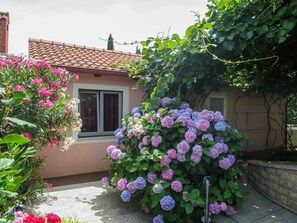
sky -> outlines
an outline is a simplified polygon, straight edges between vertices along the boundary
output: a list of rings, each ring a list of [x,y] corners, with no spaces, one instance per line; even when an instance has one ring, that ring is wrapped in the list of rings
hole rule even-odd
[[[31,38],[62,42],[100,48],[107,48],[107,42],[99,38],[107,39],[111,32],[114,40],[121,43],[146,40],[149,37],[155,37],[158,35],[165,35],[176,33],[183,36],[187,27],[195,23],[196,18],[193,12],[198,12],[202,17],[207,10],[207,0],[0,0],[0,11],[10,13],[9,37],[9,53],[17,55],[28,55],[28,39]],[[119,45],[115,44],[115,50],[131,52],[135,52],[136,45]]]

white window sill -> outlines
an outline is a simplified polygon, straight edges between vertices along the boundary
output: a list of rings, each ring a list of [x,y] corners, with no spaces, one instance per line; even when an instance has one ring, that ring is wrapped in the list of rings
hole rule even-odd
[[[92,143],[109,142],[115,142],[116,140],[115,136],[99,136],[97,137],[91,137],[77,138],[74,143],[75,144],[87,144]]]

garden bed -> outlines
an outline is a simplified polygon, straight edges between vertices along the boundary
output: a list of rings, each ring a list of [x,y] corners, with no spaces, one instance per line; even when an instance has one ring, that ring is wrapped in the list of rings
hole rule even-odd
[[[248,180],[253,187],[266,196],[277,203],[286,208],[296,213],[297,213],[297,187],[295,186],[297,183],[297,167],[296,162],[271,162],[255,160],[249,160],[248,163]]]

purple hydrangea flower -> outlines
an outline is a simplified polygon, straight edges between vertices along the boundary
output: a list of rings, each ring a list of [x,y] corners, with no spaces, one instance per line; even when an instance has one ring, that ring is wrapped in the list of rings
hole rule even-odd
[[[128,190],[124,190],[121,194],[120,196],[123,201],[125,202],[129,202],[131,198],[131,194]]]
[[[141,114],[137,112],[138,113],[134,113],[133,116],[135,118],[141,119],[139,118],[141,118]]]
[[[147,135],[143,137],[142,142],[143,145],[147,145],[150,143],[148,142],[149,136],[148,137]]]
[[[185,162],[186,160],[186,156],[178,153],[177,156],[177,160],[180,162]]]
[[[160,215],[160,214],[156,216],[153,218],[153,223],[164,223],[163,216],[164,215]]]
[[[101,179],[101,183],[104,185],[107,185],[109,180],[109,178],[108,177],[104,177]]]
[[[127,188],[130,193],[133,193],[137,190],[136,185],[134,181],[131,181],[133,182],[129,182],[127,185]]]
[[[214,115],[213,120],[217,122],[224,121],[224,117],[221,112],[218,111],[214,113]]]
[[[192,153],[190,157],[191,160],[196,164],[197,164],[201,162],[201,156],[197,155],[193,153]]]
[[[220,206],[222,211],[226,211],[228,206],[227,205],[225,202],[221,202]]]
[[[125,178],[121,178],[117,183],[117,189],[120,191],[124,191],[126,189],[127,181]]]
[[[152,172],[150,172],[147,174],[147,178],[149,183],[153,183],[153,181],[157,178],[157,174]]]
[[[111,156],[113,150],[116,149],[117,149],[117,147],[113,145],[109,145],[111,146],[108,146],[106,150],[108,155]]]
[[[138,144],[138,148],[141,149],[143,147],[143,143],[141,142]]]
[[[217,215],[221,212],[221,208],[219,204],[216,202],[214,203],[209,205],[209,209],[211,213]]]
[[[167,152],[168,157],[171,159],[175,159],[177,157],[176,150],[172,149],[169,149]]]
[[[164,107],[169,105],[171,101],[171,98],[167,97],[163,97],[165,98],[161,99],[162,106]]]
[[[203,152],[203,150],[202,146],[198,145],[195,145],[192,149],[192,153],[199,156],[202,156]]]
[[[181,192],[183,190],[183,186],[181,182],[177,180],[175,182],[174,180],[171,184],[171,189],[176,192]]]
[[[219,155],[220,154],[218,150],[214,147],[211,147],[209,154],[210,157],[214,159],[216,159]]]
[[[143,106],[138,106],[140,107],[135,107],[133,108],[131,113],[132,113],[133,116],[135,113],[141,113],[142,107]]]
[[[194,120],[198,120],[199,118],[199,113],[195,111],[195,112],[192,113],[192,119]]]
[[[210,121],[212,121],[214,116],[214,113],[211,111],[209,111],[205,109],[203,110],[200,112],[199,111],[198,118],[200,119],[204,119]]]
[[[212,134],[203,134],[202,136],[202,140],[207,139],[210,141],[214,141],[214,139]]]
[[[185,109],[190,108],[190,105],[188,103],[184,103],[180,105],[180,109]]]
[[[169,169],[162,173],[162,178],[165,180],[171,180],[172,179],[174,174],[173,170],[169,168]]]
[[[196,122],[196,126],[197,130],[204,132],[208,130],[210,126],[210,122],[208,120],[204,119],[201,119]]]
[[[163,188],[161,184],[155,184],[152,189],[154,193],[158,193],[157,194],[162,192],[163,190]]]
[[[231,216],[232,215],[235,213],[236,213],[233,207],[231,206],[227,206],[227,208],[225,212],[227,216]]]
[[[236,159],[234,155],[230,154],[228,154],[227,157],[229,160],[231,164],[231,166],[234,164]]]
[[[145,151],[148,151],[148,148],[146,147],[144,147],[140,149],[140,154],[142,154],[143,155]]]
[[[189,118],[184,116],[179,116],[176,120],[177,123],[181,123],[183,127],[184,126],[187,126],[189,121]]]
[[[171,160],[168,156],[164,156],[166,157],[161,158],[160,163],[161,168],[163,166],[167,166],[168,167],[171,161]]]
[[[152,136],[151,141],[152,139],[152,144],[154,147],[158,147],[162,142],[162,136]]]
[[[232,166],[231,160],[229,160],[229,159],[225,157],[224,159],[223,157],[223,159],[219,161],[219,164],[220,168],[227,170]]]
[[[161,208],[166,211],[171,211],[175,206],[175,202],[171,196],[169,195],[165,196],[160,200],[160,202]]]
[[[138,177],[135,181],[136,189],[139,189],[140,190],[145,188],[146,186],[146,182],[144,178],[142,177]]]
[[[173,118],[174,119],[176,119],[178,116],[178,110],[177,109],[173,109],[171,110],[167,113],[167,114]]]
[[[218,143],[223,143],[224,141],[224,139],[223,138],[219,136],[215,136],[215,141]]]
[[[190,146],[187,141],[183,140],[183,141],[177,144],[177,150],[179,154],[184,155],[189,151],[190,147]]]
[[[123,159],[124,157],[124,153],[121,153],[123,152],[119,149],[114,149],[113,151],[112,149],[111,155],[112,159],[117,160]]]
[[[196,133],[195,133],[191,131],[187,131],[185,134],[185,138],[188,143],[191,143],[195,141],[197,137]]]
[[[168,128],[172,128],[174,124],[173,118],[169,116],[165,116],[165,117],[161,119],[161,125],[164,127]]]
[[[224,132],[226,130],[227,126],[228,126],[226,122],[222,121],[223,122],[217,122],[214,127],[216,131],[219,131]]]

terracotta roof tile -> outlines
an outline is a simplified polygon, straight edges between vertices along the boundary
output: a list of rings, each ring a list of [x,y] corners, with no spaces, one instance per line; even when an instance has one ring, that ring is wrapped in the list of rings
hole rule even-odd
[[[116,64],[120,64],[124,61],[128,61],[141,60],[142,56],[141,55],[119,51],[108,50],[74,44],[69,44],[65,43],[38,39],[29,38],[29,58],[38,61],[45,61],[53,66],[70,67],[81,69],[86,69],[102,71],[111,71],[128,73],[122,69],[118,66],[113,66]]]

